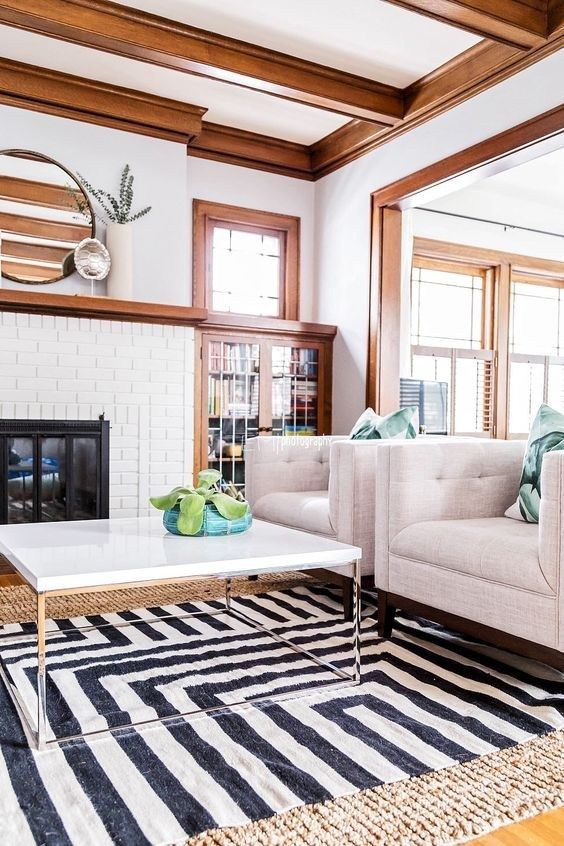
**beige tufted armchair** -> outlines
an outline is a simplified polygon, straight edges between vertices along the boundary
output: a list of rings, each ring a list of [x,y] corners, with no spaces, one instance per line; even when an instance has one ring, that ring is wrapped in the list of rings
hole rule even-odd
[[[245,448],[246,470],[246,495],[256,518],[325,536],[363,548],[361,571],[364,580],[373,586],[374,572],[375,490],[376,454],[383,441],[352,441],[345,436],[298,437],[261,437],[249,440]],[[352,598],[350,580],[335,574],[335,581],[343,582],[345,607],[350,612]]]
[[[377,487],[375,576],[378,593],[380,635],[391,636],[395,609],[403,609],[491,643],[564,668],[564,452],[546,453],[543,462],[541,481],[542,494],[539,525],[504,517],[505,510],[516,501],[525,446],[525,441],[446,440],[424,444],[416,442],[406,451],[389,442],[385,450],[378,450],[381,467],[376,475]]]

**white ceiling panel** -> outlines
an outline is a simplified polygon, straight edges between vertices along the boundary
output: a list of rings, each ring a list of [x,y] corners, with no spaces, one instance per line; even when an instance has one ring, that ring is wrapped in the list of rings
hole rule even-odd
[[[208,108],[205,119],[214,122],[301,143],[310,144],[348,122],[348,118],[225,83],[194,76],[106,53],[0,25],[0,55],[5,58],[37,65],[46,68],[126,87]]]
[[[455,192],[425,206],[431,209],[460,215],[464,215],[564,234],[564,152],[563,148],[481,181],[465,189]]]
[[[404,87],[479,41],[478,37],[427,17],[401,9],[380,0],[283,0],[279,3],[262,0],[137,0],[121,0],[121,5],[143,10],[198,27],[400,87]]]

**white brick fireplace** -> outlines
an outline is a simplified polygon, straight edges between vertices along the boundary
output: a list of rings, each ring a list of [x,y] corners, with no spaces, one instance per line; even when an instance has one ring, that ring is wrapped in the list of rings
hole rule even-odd
[[[189,327],[55,316],[0,312],[0,417],[30,419],[97,419],[102,412],[110,423],[110,516],[117,517],[144,515],[150,512],[148,496],[190,480],[193,467],[194,367],[194,329]]]

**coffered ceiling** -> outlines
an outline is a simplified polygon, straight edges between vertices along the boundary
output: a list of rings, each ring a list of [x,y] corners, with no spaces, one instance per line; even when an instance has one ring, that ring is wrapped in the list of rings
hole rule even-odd
[[[418,0],[290,0],[275,3],[253,0],[125,0],[120,4],[99,0],[0,0],[0,101],[186,142],[189,153],[313,179],[514,73],[564,45],[564,4],[555,0],[447,0],[432,4]]]
[[[398,87],[406,86],[477,42],[479,37],[428,18],[377,0],[287,0],[275,3],[262,0],[237,0],[229,3],[224,0],[125,0],[124,5],[171,18],[192,26],[215,32],[314,62]]]

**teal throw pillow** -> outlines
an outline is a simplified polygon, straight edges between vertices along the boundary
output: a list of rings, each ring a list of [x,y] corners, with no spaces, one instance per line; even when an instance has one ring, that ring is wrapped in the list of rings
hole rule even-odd
[[[507,516],[538,524],[541,494],[540,480],[543,457],[548,452],[564,449],[564,415],[543,403],[539,409],[531,428],[524,459],[517,503],[505,512]]]
[[[416,427],[418,416],[418,406],[408,406],[381,418],[370,408],[363,413],[353,428],[350,435],[350,439],[406,439],[415,438],[417,434]]]

